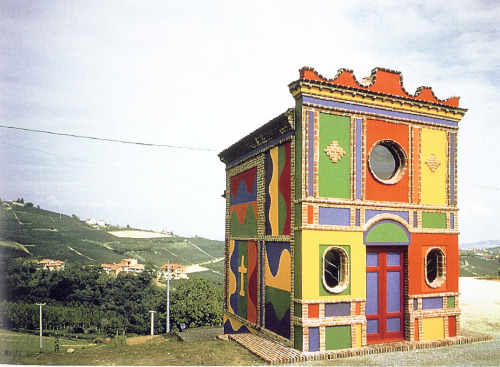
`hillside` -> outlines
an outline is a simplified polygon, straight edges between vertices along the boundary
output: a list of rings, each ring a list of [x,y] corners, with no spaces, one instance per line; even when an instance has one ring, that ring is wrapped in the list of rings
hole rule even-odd
[[[121,230],[115,227],[109,228],[99,228],[91,226],[77,218],[33,207],[23,207],[3,202],[0,206],[0,253],[2,258],[13,257],[39,257],[46,258],[84,265],[99,265],[103,263],[113,263],[127,257],[137,258],[141,263],[149,263],[158,267],[168,262],[186,265],[199,264],[211,270],[212,276],[222,279],[223,269],[224,245],[221,241],[210,240],[198,237],[192,238],[177,237],[141,238],[120,237],[107,232]]]
[[[482,241],[471,243],[464,243],[459,245],[460,250],[461,249],[489,249],[497,247],[500,247],[500,240],[485,240],[487,241]]]

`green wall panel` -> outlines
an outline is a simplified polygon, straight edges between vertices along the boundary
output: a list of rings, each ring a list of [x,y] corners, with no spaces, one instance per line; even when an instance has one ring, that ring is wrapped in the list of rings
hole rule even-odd
[[[352,348],[351,337],[351,325],[346,325],[344,326],[330,326],[325,328],[325,350],[334,350]]]
[[[295,326],[294,329],[294,348],[298,350],[303,351],[303,328],[299,326]]]
[[[390,223],[380,223],[373,227],[368,234],[366,238],[366,242],[399,242],[408,243],[409,239],[406,233],[402,228],[397,225]]]
[[[422,227],[425,228],[441,228],[445,229],[447,228],[446,221],[446,215],[445,213],[423,212],[422,215]]]
[[[299,318],[302,317],[302,304],[300,303],[294,303],[294,316]]]
[[[348,200],[351,196],[351,172],[350,161],[351,157],[350,148],[350,138],[351,124],[350,117],[325,114],[321,113],[319,122],[320,126],[319,135],[319,174],[318,178],[319,192],[320,197],[344,198]],[[337,141],[340,146],[345,152],[341,159],[334,164],[330,158],[324,151],[333,141]]]
[[[302,250],[301,231],[295,231],[295,238],[293,250],[293,255],[294,277],[294,298],[302,298]]]
[[[245,218],[243,223],[240,222],[234,210],[230,218],[230,231],[231,235],[252,236],[257,236],[257,219],[253,210],[252,205],[248,205],[246,212]]]
[[[447,297],[447,308],[455,308],[455,297],[453,296],[449,297]]]

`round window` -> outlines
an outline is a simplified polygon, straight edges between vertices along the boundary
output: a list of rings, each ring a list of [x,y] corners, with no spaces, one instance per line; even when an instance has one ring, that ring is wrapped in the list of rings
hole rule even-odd
[[[349,265],[348,256],[345,250],[340,247],[333,246],[326,250],[323,255],[323,285],[329,292],[336,293],[340,293],[346,289],[349,283]]]
[[[404,150],[400,145],[393,141],[389,140],[383,140],[376,143],[372,148],[370,152],[368,161],[370,170],[375,178],[382,183],[391,184],[395,184],[403,177],[406,167],[407,158]]]
[[[445,256],[442,250],[438,248],[431,248],[427,253],[425,259],[425,278],[426,282],[430,287],[434,288],[438,288],[444,283],[445,279],[445,268],[446,270],[445,261]]]

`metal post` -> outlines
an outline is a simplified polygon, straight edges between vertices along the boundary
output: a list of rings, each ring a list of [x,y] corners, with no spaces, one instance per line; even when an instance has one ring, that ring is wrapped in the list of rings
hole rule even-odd
[[[167,277],[167,306],[166,325],[166,333],[168,334],[170,331],[170,269],[169,262],[168,260]]]
[[[157,311],[149,311],[151,314],[151,335],[154,335],[154,313]]]
[[[42,320],[42,306],[46,304],[45,303],[41,304],[41,303],[36,304],[40,306],[39,317],[40,336],[40,353],[43,353],[43,349],[42,334],[43,327]]]

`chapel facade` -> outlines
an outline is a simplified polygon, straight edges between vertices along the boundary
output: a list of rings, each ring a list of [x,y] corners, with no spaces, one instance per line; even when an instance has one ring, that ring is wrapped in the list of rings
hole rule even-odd
[[[401,73],[377,67],[368,78],[358,81],[351,70],[342,69],[331,79],[323,77],[310,67],[300,69],[300,78],[288,85],[296,105],[220,153],[219,157],[226,166],[226,244],[224,333],[259,333],[304,352],[323,352],[402,340],[414,341],[441,339],[460,335],[460,317],[458,285],[459,267],[457,212],[457,139],[458,123],[467,111],[459,106],[458,96],[440,101],[429,87],[421,87],[412,95],[403,88]]]

